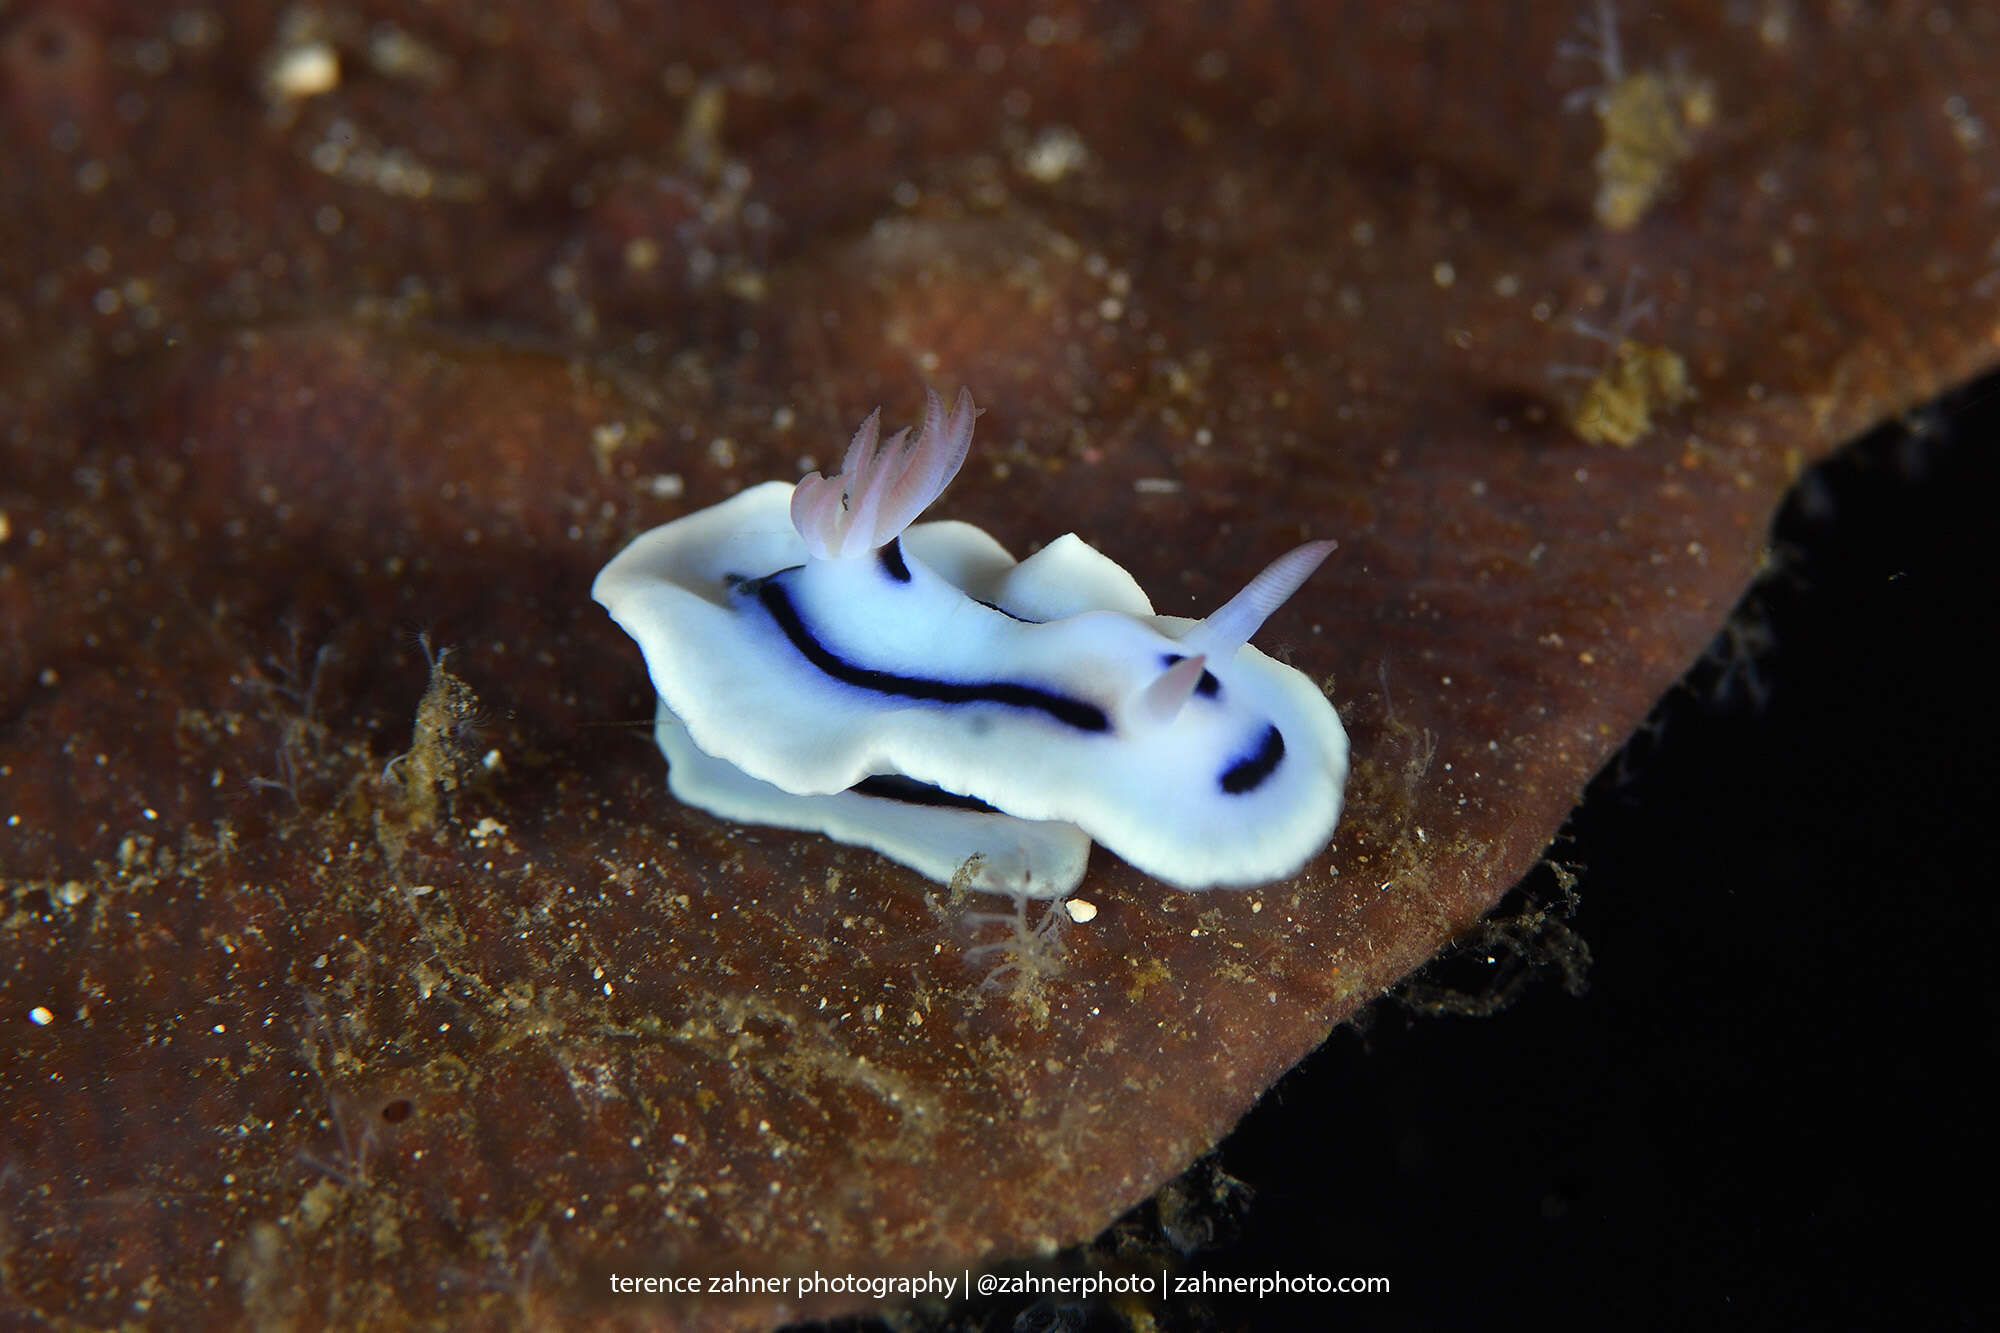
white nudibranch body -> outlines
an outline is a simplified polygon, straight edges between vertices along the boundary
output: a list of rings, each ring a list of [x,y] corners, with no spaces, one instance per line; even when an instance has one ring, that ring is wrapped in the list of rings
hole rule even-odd
[[[950,413],[932,391],[921,430],[879,439],[879,410],[861,425],[836,476],[766,483],[639,536],[598,574],[592,595],[640,645],[659,699],[656,732],[675,797],[729,819],[816,831],[870,847],[943,882],[968,865],[975,888],[1060,898],[1078,883],[1093,839],[1145,872],[1184,889],[1259,883],[1294,874],[1327,843],[1339,818],[1348,744],[1335,710],[1307,677],[1248,646],[1247,640],[1335,546],[1316,541],[1283,555],[1205,621],[1158,615],[1131,575],[1071,533],[1018,564],[991,536],[960,521],[912,523],[958,472],[978,411],[963,390]]]

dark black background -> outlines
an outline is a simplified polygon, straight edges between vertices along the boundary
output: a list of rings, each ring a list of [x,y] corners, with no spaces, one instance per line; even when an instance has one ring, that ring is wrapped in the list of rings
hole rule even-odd
[[[1579,1326],[1992,1328],[1995,1222],[1995,909],[2000,747],[1991,628],[2000,593],[2000,376],[1873,432],[1796,486],[1774,528],[1774,565],[1705,660],[1661,703],[1648,727],[1596,782],[1549,855],[1578,869],[1578,908],[1568,922],[1592,953],[1587,993],[1573,997],[1548,965],[1496,1016],[1442,1017],[1384,999],[1282,1081],[1188,1181],[1199,1203],[1165,1227],[1151,1204],[1070,1264],[1077,1270],[1214,1231],[1217,1243],[1178,1260],[1192,1271],[1389,1276],[1392,1295],[1172,1302],[1150,1309],[1162,1328]],[[1129,1328],[1129,1311],[1017,1301],[933,1311],[916,1322],[933,1327],[1037,1330]],[[1501,990],[1527,964],[1478,950],[1434,966],[1418,983],[1475,995]],[[1500,910],[1564,900],[1555,877],[1543,869]],[[1218,1189],[1217,1169],[1248,1187]]]
[[[1320,1307],[1322,1319],[1461,1327],[1509,1316],[1563,1328],[1597,1316],[1643,1327],[1995,1327],[1995,1211],[1995,897],[2000,888],[2000,733],[1992,627],[2000,598],[2000,376],[1860,440],[1795,488],[1774,528],[1774,565],[1709,655],[1658,708],[1647,730],[1597,779],[1551,856],[1580,867],[1580,908],[1570,922],[1593,953],[1587,995],[1571,999],[1548,973],[1496,1018],[1429,1018],[1378,1003],[1363,1031],[1343,1031],[1260,1104],[1220,1152],[1222,1166],[1257,1187],[1230,1263],[1392,1276],[1395,1294]],[[1477,988],[1483,955],[1442,964],[1427,980]]]

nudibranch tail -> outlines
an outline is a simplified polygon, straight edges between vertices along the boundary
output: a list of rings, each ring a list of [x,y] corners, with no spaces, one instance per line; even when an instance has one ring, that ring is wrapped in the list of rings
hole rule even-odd
[[[791,520],[813,556],[822,559],[862,557],[899,536],[939,495],[960,469],[969,449],[977,409],[968,391],[962,388],[948,416],[938,393],[928,389],[924,422],[912,441],[907,428],[879,442],[879,409],[870,415],[853,438],[839,472],[830,478],[816,472],[797,482],[790,503]]]
[[[1327,540],[1303,544],[1273,561],[1228,602],[1182,637],[1181,642],[1190,655],[1201,653],[1216,658],[1231,654],[1248,642],[1268,617],[1284,603],[1338,546],[1336,541]]]

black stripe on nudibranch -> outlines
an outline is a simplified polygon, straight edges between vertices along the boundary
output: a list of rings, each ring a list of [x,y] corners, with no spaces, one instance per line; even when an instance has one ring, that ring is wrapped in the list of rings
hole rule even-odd
[[[1219,784],[1225,794],[1238,795],[1252,791],[1263,784],[1275,771],[1284,757],[1285,749],[1283,738],[1275,725],[1268,725],[1256,752],[1233,763],[1220,775]]]
[[[1212,672],[1205,670],[1195,688],[1195,693],[1205,698],[1214,698],[1220,695],[1220,683]],[[1170,668],[1185,659],[1183,654],[1165,654],[1162,658],[1163,666]]]
[[[881,774],[867,777],[848,790],[855,793],[905,804],[958,809],[987,813],[998,813],[995,807],[975,797],[960,795],[900,774]]]
[[[819,671],[845,684],[880,694],[948,704],[987,703],[1038,711],[1078,731],[1101,733],[1111,731],[1109,716],[1098,706],[1032,685],[1005,681],[962,683],[902,675],[850,663],[828,649],[804,622],[775,575],[734,585],[736,591],[753,593],[797,650]]]
[[[900,546],[900,538],[896,538],[877,550],[877,558],[884,571],[889,577],[898,582],[907,583],[911,581],[911,575]]]

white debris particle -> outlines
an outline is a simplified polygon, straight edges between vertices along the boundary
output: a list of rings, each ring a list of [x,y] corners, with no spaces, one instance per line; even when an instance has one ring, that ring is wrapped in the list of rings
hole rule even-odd
[[[676,473],[666,473],[653,475],[645,483],[647,492],[655,499],[678,499],[684,492],[684,481],[681,475]]]
[[[592,447],[601,460],[623,448],[628,441],[628,427],[624,421],[613,421],[596,425],[592,430]]]
[[[1089,162],[1089,152],[1080,136],[1072,129],[1062,126],[1046,128],[1020,156],[1017,165],[1022,174],[1045,184],[1052,184]]]
[[[649,272],[657,265],[660,257],[660,246],[652,238],[643,236],[630,239],[624,248],[624,261],[628,270],[635,273]]]
[[[1133,487],[1138,494],[1178,494],[1183,488],[1181,481],[1169,478],[1142,477],[1134,480]]]
[[[29,1020],[38,1026],[47,1026],[54,1020],[54,1013],[46,1007],[37,1005],[29,1011]]]
[[[1063,905],[1067,913],[1074,922],[1081,924],[1091,922],[1098,914],[1098,908],[1093,902],[1079,898],[1072,898],[1065,901]]]
[[[339,86],[340,69],[338,56],[333,47],[321,39],[290,47],[278,53],[272,62],[268,79],[268,88],[275,101],[295,101],[327,93]]]
[[[1985,144],[1987,136],[1984,122],[1977,116],[1969,112],[1962,97],[1954,96],[1946,102],[1946,114],[1951,119],[1953,132],[1961,147],[1969,151],[1979,149]]]

